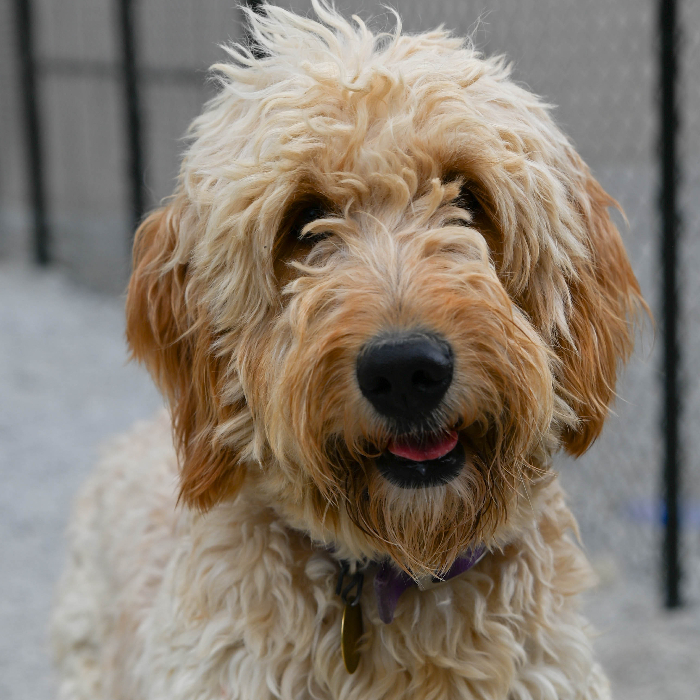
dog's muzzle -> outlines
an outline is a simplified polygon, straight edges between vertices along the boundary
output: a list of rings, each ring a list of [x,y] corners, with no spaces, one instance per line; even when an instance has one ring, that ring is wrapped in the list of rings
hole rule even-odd
[[[458,475],[465,463],[465,451],[454,431],[426,432],[430,417],[443,399],[451,383],[454,369],[453,350],[447,342],[435,334],[415,331],[378,336],[365,345],[358,356],[356,369],[359,386],[363,394],[379,414],[389,419],[399,435],[422,435],[422,437],[398,437],[375,462],[379,472],[394,485],[404,488],[419,488],[439,485],[448,482]]]

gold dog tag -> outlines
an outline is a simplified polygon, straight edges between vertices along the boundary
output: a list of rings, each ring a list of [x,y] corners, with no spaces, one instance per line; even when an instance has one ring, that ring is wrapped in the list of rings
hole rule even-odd
[[[359,602],[353,606],[346,603],[343,610],[341,626],[341,646],[343,661],[347,672],[351,674],[357,669],[360,659],[360,655],[358,647],[359,640],[363,633],[363,627],[361,607]]]

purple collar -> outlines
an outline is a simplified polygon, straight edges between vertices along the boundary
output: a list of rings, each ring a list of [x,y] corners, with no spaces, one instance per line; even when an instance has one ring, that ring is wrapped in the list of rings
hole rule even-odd
[[[374,577],[374,588],[379,616],[383,623],[388,624],[393,621],[395,610],[400,597],[405,591],[414,586],[418,586],[417,582],[405,572],[396,568],[389,561],[383,561]],[[486,548],[481,544],[473,550],[469,549],[466,554],[458,558],[442,579],[434,579],[434,583],[451,579],[471,569],[486,554]]]

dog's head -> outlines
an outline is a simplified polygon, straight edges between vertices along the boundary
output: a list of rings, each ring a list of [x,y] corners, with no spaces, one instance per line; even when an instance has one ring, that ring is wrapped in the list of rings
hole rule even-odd
[[[631,318],[642,300],[619,235],[606,210],[613,204],[537,98],[511,81],[504,61],[482,59],[469,44],[440,31],[414,36],[374,35],[361,24],[350,25],[319,1],[314,3],[320,22],[299,18],[273,6],[250,22],[262,52],[231,49],[232,63],[217,66],[222,90],[192,126],[193,140],[183,162],[179,187],[170,204],[148,217],[137,233],[128,302],[128,338],[135,356],[145,362],[170,403],[181,462],[181,499],[204,510],[248,484],[249,492],[279,511],[293,525],[355,557],[389,556],[413,573],[445,570],[469,544],[494,541],[527,482],[540,477],[556,447],[578,456],[599,436],[613,395],[618,365],[628,357],[632,344]]]

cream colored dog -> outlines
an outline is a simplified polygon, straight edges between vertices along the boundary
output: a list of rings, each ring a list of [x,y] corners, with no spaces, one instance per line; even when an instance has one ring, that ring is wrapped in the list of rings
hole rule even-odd
[[[609,697],[607,681],[595,661],[575,596],[591,582],[590,568],[575,542],[576,525],[549,466],[559,448],[580,456],[600,433],[614,392],[617,367],[632,351],[631,319],[643,304],[619,235],[606,212],[613,204],[537,98],[511,81],[503,59],[483,59],[468,43],[441,30],[418,35],[372,34],[358,18],[349,24],[321,0],[313,0],[318,22],[270,6],[249,21],[259,49],[230,48],[230,63],[215,66],[221,91],[194,123],[177,190],[168,205],[150,215],[137,232],[127,304],[127,334],[134,356],[145,363],[169,402],[170,416],[137,428],[117,444],[82,492],[71,529],[72,549],[53,624],[63,700],[297,700],[588,699]]]

